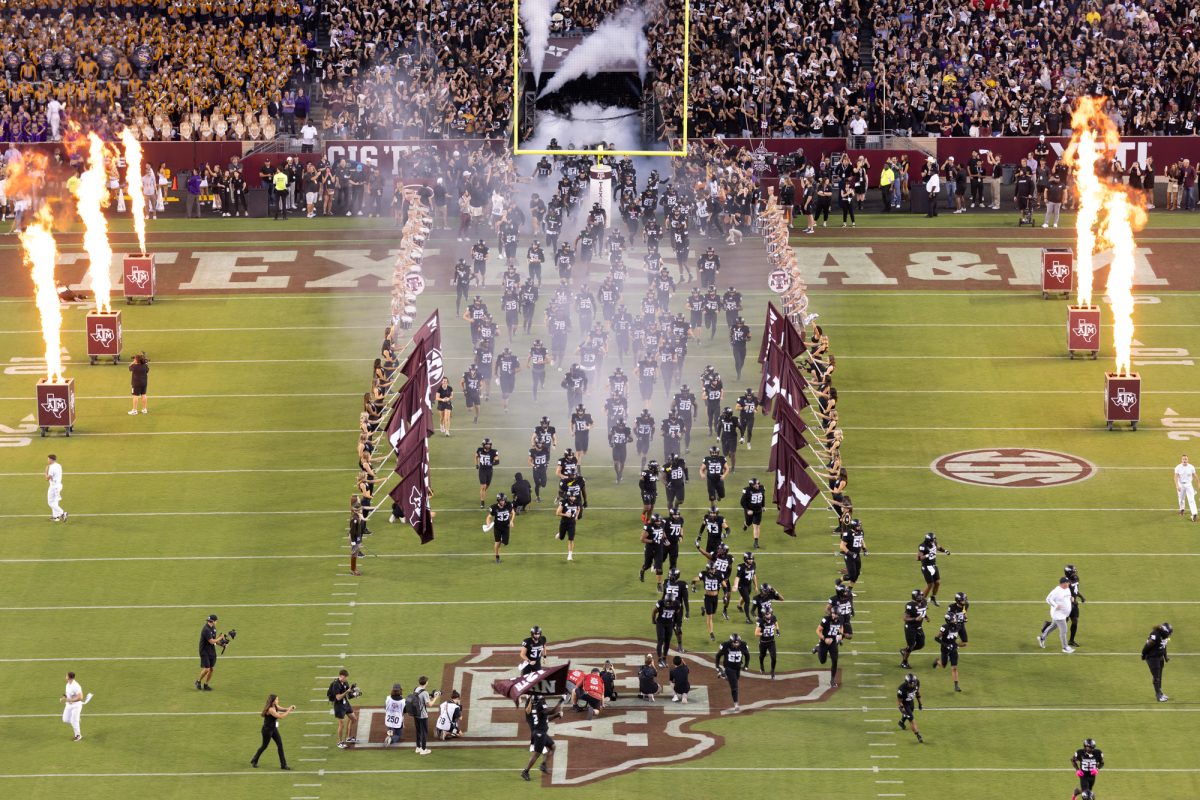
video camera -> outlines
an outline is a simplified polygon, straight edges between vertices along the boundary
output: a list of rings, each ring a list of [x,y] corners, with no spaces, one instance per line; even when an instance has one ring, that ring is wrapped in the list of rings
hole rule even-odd
[[[237,637],[237,633],[236,629],[230,629],[229,631],[218,635],[216,643],[221,649],[221,653],[224,654],[227,646]]]
[[[358,698],[362,695],[362,690],[358,688],[356,683],[352,683],[348,692],[345,697],[346,700],[350,700]]]

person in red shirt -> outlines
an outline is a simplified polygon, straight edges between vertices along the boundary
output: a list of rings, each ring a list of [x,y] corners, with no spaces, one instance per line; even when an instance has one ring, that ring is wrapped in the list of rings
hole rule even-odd
[[[585,674],[582,670],[572,669],[568,674],[568,682],[572,687],[570,694],[570,701],[573,708],[578,711],[586,709],[588,721],[593,719],[604,706],[604,684],[599,668],[593,668],[590,673]],[[578,704],[582,702],[583,708]]]

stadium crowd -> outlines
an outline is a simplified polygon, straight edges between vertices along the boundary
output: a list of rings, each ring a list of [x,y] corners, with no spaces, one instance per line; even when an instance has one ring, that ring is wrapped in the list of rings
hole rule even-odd
[[[316,41],[315,7],[307,0],[304,7],[291,0],[104,0],[92,4],[69,0],[9,0],[0,19],[3,67],[0,83],[0,141],[33,142],[57,140],[69,120],[105,135],[130,125],[145,140],[248,140],[273,138],[277,130],[294,127],[295,117],[307,115],[308,103],[292,84],[307,71],[309,51]]]

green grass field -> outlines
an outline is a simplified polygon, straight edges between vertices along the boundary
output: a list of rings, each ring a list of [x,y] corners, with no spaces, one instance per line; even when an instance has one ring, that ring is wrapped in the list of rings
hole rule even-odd
[[[37,377],[12,368],[41,350],[32,303],[0,301],[0,423],[31,443],[0,448],[0,752],[0,793],[27,798],[378,797],[407,793],[526,797],[520,748],[434,748],[434,754],[338,751],[324,687],[342,665],[379,706],[393,681],[435,676],[478,644],[516,645],[536,622],[553,642],[589,636],[651,638],[652,584],[639,584],[638,500],[632,478],[615,487],[598,429],[586,463],[591,509],[580,525],[576,562],[567,565],[547,503],[519,520],[502,566],[492,564],[490,535],[483,534],[471,456],[483,436],[492,436],[504,458],[493,491],[522,466],[530,427],[543,412],[565,430],[561,396],[533,405],[524,374],[510,414],[499,411],[498,390],[474,427],[459,403],[452,438],[432,441],[438,539],[420,548],[410,529],[375,518],[361,579],[347,574],[344,508],[353,487],[357,414],[388,309],[386,296],[315,295],[175,297],[125,311],[126,353],[146,349],[152,357],[151,414],[129,417],[126,368],[85,365],[81,309],[67,311],[68,374],[77,380],[77,436],[21,434]],[[843,651],[843,686],[824,702],[706,719],[696,727],[724,737],[724,746],[709,757],[634,771],[574,789],[577,796],[595,798],[791,793],[805,797],[1068,797],[1075,780],[1068,759],[1085,736],[1097,739],[1106,756],[1099,797],[1181,799],[1200,797],[1200,770],[1190,755],[1200,707],[1196,526],[1175,516],[1170,470],[1189,444],[1169,438],[1180,418],[1200,418],[1200,387],[1193,365],[1143,363],[1143,420],[1137,432],[1106,432],[1102,412],[1103,372],[1112,363],[1107,345],[1098,362],[1066,360],[1063,302],[1042,302],[1037,292],[829,291],[813,291],[812,303],[833,343],[852,492],[872,547],[859,590],[855,643]],[[961,656],[962,695],[931,665],[932,649],[912,658],[924,692],[923,747],[895,726],[902,603],[919,580],[913,552],[927,529],[954,553],[941,559],[943,605],[959,590],[971,597],[970,645]],[[838,569],[829,513],[813,509],[793,540],[765,525],[759,573],[783,592],[781,671],[816,669],[812,632]],[[1090,480],[1060,487],[1025,489],[967,486],[933,474],[931,461],[960,449],[1027,446],[1070,453],[1098,466]],[[1161,303],[1137,307],[1138,338],[1147,347],[1200,351],[1200,296],[1160,291]],[[1074,656],[1036,647],[1046,596],[1068,561],[1078,566],[1087,600]],[[294,772],[246,766],[258,742],[258,711],[268,691],[299,708],[281,728]],[[194,691],[197,631],[210,611],[240,635],[219,663],[212,694]],[[1165,688],[1172,702],[1157,704],[1138,652],[1148,630],[1166,618],[1177,628]],[[84,740],[75,745],[55,703],[68,668],[96,698],[83,712]],[[427,291],[421,310],[442,306],[448,371],[456,379],[466,365],[466,323],[451,321],[451,296]],[[49,523],[41,474],[49,451],[64,465],[67,524]],[[728,346],[719,338],[693,347],[685,376],[694,387],[702,364],[715,364],[735,390]],[[766,472],[767,425],[763,422],[730,485]],[[767,297],[758,280],[746,296],[757,342]],[[686,512],[690,530],[699,522],[703,488],[694,470]],[[693,671],[721,707],[729,693],[712,675]],[[687,626],[688,643],[710,655],[700,617]],[[750,542],[735,524],[731,547],[740,553]],[[717,620],[718,637],[748,629]],[[682,559],[686,574],[701,566],[694,553]],[[524,355],[530,337],[519,336],[513,350]]]

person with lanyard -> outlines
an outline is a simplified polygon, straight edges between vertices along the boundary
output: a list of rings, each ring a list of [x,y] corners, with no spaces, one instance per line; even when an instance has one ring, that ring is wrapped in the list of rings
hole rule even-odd
[[[262,721],[262,740],[261,745],[249,762],[252,767],[257,768],[260,757],[273,740],[278,752],[281,770],[291,770],[286,761],[281,735],[279,731],[279,721],[283,719],[296,710],[296,706],[280,707],[277,694],[269,694],[265,705],[261,713]]]

